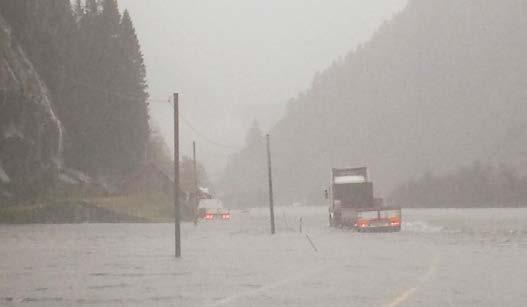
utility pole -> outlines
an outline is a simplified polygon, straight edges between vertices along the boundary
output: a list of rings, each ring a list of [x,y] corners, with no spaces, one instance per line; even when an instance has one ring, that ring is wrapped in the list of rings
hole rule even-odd
[[[174,133],[174,198],[175,220],[175,257],[180,259],[181,255],[181,238],[180,217],[179,188],[179,148],[179,108],[178,93],[174,93]]]
[[[270,138],[269,134],[266,135],[267,147],[268,169],[269,191],[269,196],[270,216],[271,230],[271,234],[275,234],[275,228],[274,207],[273,193],[272,174],[272,165],[271,161],[270,142]]]
[[[194,201],[195,199],[194,208],[195,212],[194,213],[194,223],[197,224],[198,215],[197,217],[199,202],[199,198],[198,177],[197,165],[196,154],[196,143],[197,142],[193,141],[193,164],[194,184],[194,194],[195,192]]]

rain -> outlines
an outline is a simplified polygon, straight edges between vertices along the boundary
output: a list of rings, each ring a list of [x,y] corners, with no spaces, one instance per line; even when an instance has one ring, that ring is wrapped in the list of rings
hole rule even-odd
[[[527,83],[527,6],[524,1],[414,0],[268,0],[195,1],[137,0],[0,0],[0,275],[0,306],[526,306],[527,300],[525,269],[527,262]]]

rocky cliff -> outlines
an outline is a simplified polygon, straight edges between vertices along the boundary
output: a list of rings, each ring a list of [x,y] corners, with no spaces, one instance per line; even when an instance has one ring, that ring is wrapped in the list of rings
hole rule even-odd
[[[43,192],[51,186],[61,167],[62,143],[63,130],[62,125],[55,112],[46,86],[22,49],[13,37],[11,28],[2,16],[0,16],[0,202],[4,203],[9,199],[28,197]]]

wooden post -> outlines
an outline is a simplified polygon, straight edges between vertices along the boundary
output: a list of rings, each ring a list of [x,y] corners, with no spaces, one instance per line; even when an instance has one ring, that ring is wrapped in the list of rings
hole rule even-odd
[[[269,192],[269,200],[270,214],[271,234],[275,234],[275,227],[274,206],[273,192],[272,175],[272,164],[271,160],[270,143],[270,138],[269,134],[266,135],[267,145],[267,150],[268,166],[268,170]]]
[[[199,186],[197,166],[196,153],[196,143],[194,140],[193,145],[193,164],[194,184],[194,202],[195,200],[194,207],[194,224],[197,224],[198,216],[199,196]]]
[[[175,220],[175,258],[181,258],[181,242],[180,215],[179,190],[180,192],[179,181],[179,143],[179,108],[178,93],[174,93],[174,198]]]

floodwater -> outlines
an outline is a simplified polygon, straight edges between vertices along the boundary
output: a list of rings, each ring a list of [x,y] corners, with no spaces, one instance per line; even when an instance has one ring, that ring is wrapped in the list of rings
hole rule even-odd
[[[268,211],[256,208],[247,212],[235,211],[231,222],[214,221],[197,225],[187,224],[182,225],[183,259],[174,259],[173,224],[91,224],[69,225],[0,225],[0,305],[56,306],[64,305],[125,306],[135,305],[156,306],[527,306],[527,209],[499,209],[403,210],[403,230],[399,233],[359,233],[327,227],[327,208],[276,208],[277,235],[269,236]],[[303,222],[303,233],[299,232],[301,217]]]

